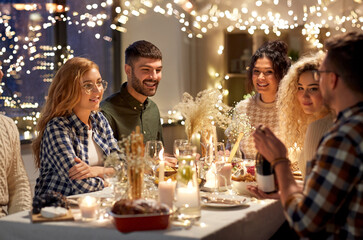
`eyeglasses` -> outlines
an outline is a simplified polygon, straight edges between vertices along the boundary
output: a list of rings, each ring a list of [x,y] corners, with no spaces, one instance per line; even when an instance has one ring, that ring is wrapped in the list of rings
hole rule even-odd
[[[317,81],[319,81],[321,76],[321,73],[329,73],[333,72],[334,73],[333,71],[325,70],[312,70],[314,80]]]
[[[100,81],[95,82],[97,83],[88,82],[82,85],[82,88],[85,90],[86,94],[91,94],[91,93],[95,87],[98,89],[106,90],[108,83],[108,82],[104,80],[100,80]]]
[[[254,77],[255,76],[258,76],[256,77],[260,76],[261,73],[263,73],[264,77],[269,77],[274,75],[274,72],[272,70],[262,71],[261,71],[257,69],[253,69],[252,73]]]

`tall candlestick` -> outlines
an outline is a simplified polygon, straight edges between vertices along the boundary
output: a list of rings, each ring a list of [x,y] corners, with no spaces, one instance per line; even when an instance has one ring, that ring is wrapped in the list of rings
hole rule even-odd
[[[221,187],[230,186],[231,184],[232,166],[232,164],[230,163],[226,163],[218,172],[218,186]]]
[[[209,141],[209,161],[210,163],[213,162],[213,137],[211,134]]]
[[[162,149],[159,154],[160,163],[159,164],[159,182],[165,181],[164,180],[164,166],[165,166],[163,153],[164,151],[164,149]]]
[[[217,137],[216,126],[213,125],[212,127],[213,129],[213,136],[212,134],[213,138],[213,143],[215,151],[215,154],[216,158],[218,154],[217,145]]]

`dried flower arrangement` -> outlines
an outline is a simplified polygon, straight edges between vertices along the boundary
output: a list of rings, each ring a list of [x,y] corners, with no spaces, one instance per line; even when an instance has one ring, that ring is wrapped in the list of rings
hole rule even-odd
[[[231,143],[235,143],[240,133],[243,133],[244,136],[248,136],[251,132],[255,130],[255,129],[250,123],[249,118],[246,114],[242,113],[244,114],[234,114],[232,119],[227,129],[228,134],[228,138]]]
[[[209,90],[204,90],[198,93],[195,99],[188,93],[184,93],[182,101],[173,108],[178,111],[182,114],[185,119],[185,125],[186,133],[190,141],[193,134],[203,131],[213,132],[213,126],[217,125],[223,129],[227,128],[231,121],[231,116],[230,112],[232,108],[222,102],[222,95],[220,91],[216,89],[207,89]]]

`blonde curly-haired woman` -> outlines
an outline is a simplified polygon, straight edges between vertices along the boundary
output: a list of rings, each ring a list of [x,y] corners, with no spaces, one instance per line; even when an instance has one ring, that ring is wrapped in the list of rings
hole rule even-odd
[[[333,124],[333,115],[329,109],[324,105],[322,96],[319,89],[319,82],[315,81],[313,76],[314,72],[318,69],[325,53],[319,52],[314,54],[305,56],[292,65],[288,72],[281,82],[278,92],[277,102],[277,106],[279,113],[279,121],[282,138],[289,151],[289,157],[293,163],[293,170],[300,170],[304,178],[306,171],[306,163],[315,151],[322,136]],[[309,127],[309,123],[320,120]]]
[[[278,112],[280,128],[280,137],[284,142],[289,151],[289,158],[292,162],[292,171],[301,170],[301,178],[305,178],[306,172],[306,164],[313,156],[321,138],[333,124],[334,114],[324,104],[322,96],[319,89],[319,82],[315,81],[313,76],[314,72],[318,69],[325,54],[320,52],[302,57],[290,67],[289,71],[281,81],[278,91],[276,101]],[[248,190],[260,198],[279,198],[279,194],[266,194],[254,186],[248,186]]]

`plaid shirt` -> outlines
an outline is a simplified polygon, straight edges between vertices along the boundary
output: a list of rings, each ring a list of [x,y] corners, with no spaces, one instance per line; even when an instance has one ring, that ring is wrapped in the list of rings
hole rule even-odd
[[[50,191],[59,192],[66,196],[101,190],[104,188],[103,180],[98,177],[89,178],[80,180],[71,180],[68,175],[70,168],[76,165],[75,156],[89,164],[88,147],[88,126],[81,121],[75,114],[65,117],[56,117],[49,121],[47,125],[42,138],[40,156],[40,173],[37,179],[35,189],[35,195],[39,195],[45,192]],[[99,112],[93,112],[90,116],[90,120],[92,127],[93,135],[93,139],[102,150],[104,155],[108,156],[110,152],[118,150],[117,142],[113,135],[112,131],[105,117]]]
[[[315,156],[310,166],[311,170],[307,178],[303,194],[293,194],[287,201],[285,207],[287,218],[293,228],[302,236],[310,238],[323,239],[363,239],[363,101],[356,105],[346,109],[339,113],[336,123],[331,129],[322,139]]]

